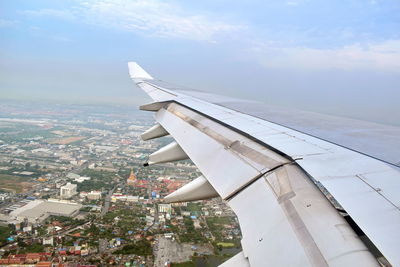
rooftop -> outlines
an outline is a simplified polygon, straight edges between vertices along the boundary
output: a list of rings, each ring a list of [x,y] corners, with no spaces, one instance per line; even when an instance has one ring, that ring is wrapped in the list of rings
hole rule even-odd
[[[10,217],[22,217],[26,218],[30,221],[37,221],[37,220],[41,221],[45,219],[50,215],[69,216],[73,216],[82,206],[81,204],[69,203],[55,201],[35,200],[22,207],[17,209],[10,213]]]

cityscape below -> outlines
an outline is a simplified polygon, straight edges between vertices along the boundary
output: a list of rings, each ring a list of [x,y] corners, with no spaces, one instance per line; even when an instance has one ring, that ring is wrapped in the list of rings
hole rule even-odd
[[[75,105],[3,101],[0,108],[0,266],[71,266],[216,266],[241,251],[241,234],[237,218],[228,206],[219,198],[201,201],[170,204],[164,203],[163,198],[200,175],[196,167],[189,161],[161,164],[148,168],[142,167],[148,155],[171,141],[169,136],[143,143],[139,135],[154,124],[153,114],[137,111],[136,107]]]

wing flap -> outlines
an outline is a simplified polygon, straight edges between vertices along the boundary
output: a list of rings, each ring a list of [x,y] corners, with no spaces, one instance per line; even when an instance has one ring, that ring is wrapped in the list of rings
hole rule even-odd
[[[365,246],[358,238],[353,231],[340,215],[333,210],[331,205],[309,180],[299,167],[292,165],[286,165],[272,172],[267,174],[229,201],[229,205],[233,208],[239,219],[243,234],[242,242],[245,254],[248,258],[251,266],[262,266],[266,264],[274,266],[377,266],[376,262]]]

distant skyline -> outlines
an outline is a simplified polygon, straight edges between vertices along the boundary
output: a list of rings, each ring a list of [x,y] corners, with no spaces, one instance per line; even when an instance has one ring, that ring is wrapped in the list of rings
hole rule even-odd
[[[55,1],[47,0],[5,0],[0,2],[0,99],[13,99],[81,103],[138,105],[149,101],[146,95],[135,86],[128,76],[127,61],[136,61],[154,77],[177,84],[234,97],[255,99],[266,103],[331,114],[399,125],[400,99],[400,2],[396,0],[388,1],[327,1],[305,0],[281,1],[244,1],[208,0],[204,1],[118,0]]]

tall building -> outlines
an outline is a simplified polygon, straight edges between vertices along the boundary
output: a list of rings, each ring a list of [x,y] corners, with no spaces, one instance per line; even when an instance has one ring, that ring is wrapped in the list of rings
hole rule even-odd
[[[130,175],[127,180],[127,184],[130,185],[134,185],[136,182],[136,177],[133,171],[133,169],[131,169]]]
[[[171,204],[158,204],[158,211],[162,213],[166,213],[171,214],[172,209]]]
[[[75,184],[68,183],[65,185],[60,187],[60,197],[64,199],[70,198],[76,194],[77,194],[77,185]]]

